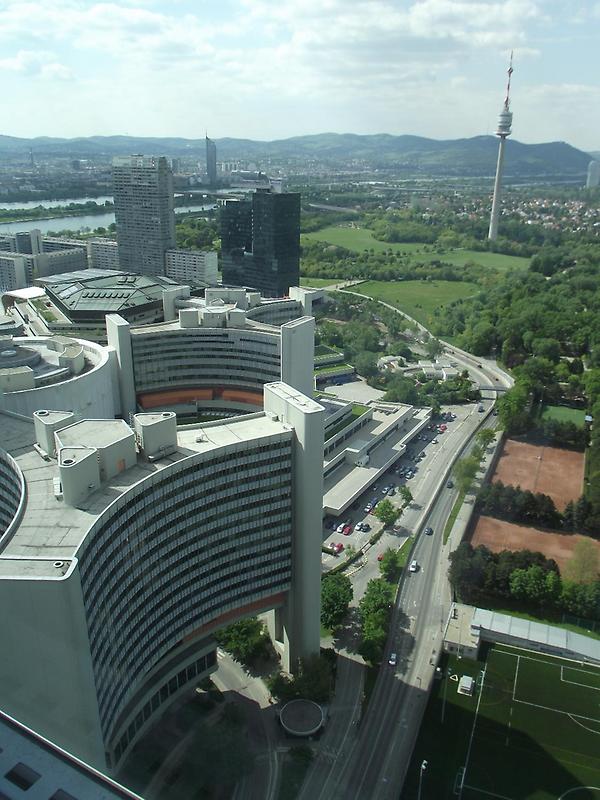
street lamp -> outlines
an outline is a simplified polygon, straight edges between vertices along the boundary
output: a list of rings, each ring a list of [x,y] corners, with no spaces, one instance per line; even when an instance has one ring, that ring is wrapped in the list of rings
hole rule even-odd
[[[422,782],[423,778],[423,774],[427,768],[428,764],[428,760],[423,760],[420,767],[419,779],[418,794],[417,800],[421,800]]]

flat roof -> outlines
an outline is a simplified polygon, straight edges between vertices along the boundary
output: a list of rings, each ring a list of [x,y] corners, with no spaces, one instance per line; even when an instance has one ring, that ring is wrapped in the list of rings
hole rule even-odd
[[[43,572],[46,563],[45,577],[58,577],[52,562],[73,559],[91,526],[110,504],[140,481],[167,465],[184,459],[196,453],[209,452],[220,447],[244,441],[257,440],[274,435],[291,435],[289,427],[261,412],[217,422],[187,426],[178,430],[178,447],[174,452],[153,463],[139,459],[136,465],[103,483],[99,490],[90,494],[77,508],[69,506],[55,496],[55,479],[59,479],[59,468],[55,459],[47,461],[32,447],[36,439],[33,421],[0,411],[0,441],[4,449],[9,452],[23,473],[27,487],[27,497],[22,518],[15,532],[0,553],[0,562],[10,557],[14,570],[10,574],[25,577],[33,572]],[[95,420],[94,435],[99,444],[114,434],[114,423],[125,425],[122,421],[108,420]]]
[[[60,447],[73,447],[81,446],[95,448],[103,448],[133,436],[133,432],[124,420],[116,419],[91,419],[75,422],[55,434]]]
[[[0,795],[7,797],[15,797],[15,785],[8,780],[6,776],[17,764],[24,764],[40,776],[27,791],[26,796],[32,800],[46,800],[60,790],[71,796],[87,800],[101,800],[120,799],[143,800],[140,796],[130,791],[0,710]],[[22,790],[16,790],[20,795]]]
[[[356,432],[355,436],[344,442],[326,457],[325,467],[344,450],[349,449],[359,450],[372,441],[401,418],[410,415],[408,429],[394,432],[374,446],[369,453],[369,463],[363,467],[357,467],[352,463],[345,461],[331,472],[325,479],[323,504],[324,512],[336,515],[342,514],[348,506],[375,482],[384,471],[405,452],[407,444],[425,420],[429,418],[429,409],[414,409],[410,406],[401,407],[402,414],[387,416],[375,407],[373,420]]]
[[[566,629],[536,621],[521,618],[485,609],[475,608],[472,617],[472,628],[479,630],[486,630],[492,633],[505,635],[521,639],[524,643],[533,642],[540,646],[581,656],[589,660],[600,663],[600,640],[585,636]]]
[[[480,638],[478,634],[473,631],[472,624],[474,608],[471,606],[459,603],[453,603],[451,609],[444,636],[444,641],[459,647],[468,647],[472,649],[478,649]]]

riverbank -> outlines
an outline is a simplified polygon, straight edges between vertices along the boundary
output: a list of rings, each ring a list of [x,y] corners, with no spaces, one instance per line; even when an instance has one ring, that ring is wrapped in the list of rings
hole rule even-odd
[[[101,205],[94,202],[79,204],[74,203],[64,206],[56,206],[50,209],[41,205],[30,209],[24,208],[4,211],[0,207],[0,224],[6,224],[57,219],[68,217],[85,216],[97,214],[105,214],[111,211],[115,207],[112,202],[107,201]]]

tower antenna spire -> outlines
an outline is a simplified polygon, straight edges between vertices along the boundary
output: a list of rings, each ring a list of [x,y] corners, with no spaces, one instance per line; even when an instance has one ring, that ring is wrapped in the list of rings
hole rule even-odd
[[[511,78],[513,71],[513,51],[511,50],[510,58],[509,67],[507,71],[508,78],[507,82],[506,95],[504,105],[505,110],[509,110],[510,100],[510,96]]]

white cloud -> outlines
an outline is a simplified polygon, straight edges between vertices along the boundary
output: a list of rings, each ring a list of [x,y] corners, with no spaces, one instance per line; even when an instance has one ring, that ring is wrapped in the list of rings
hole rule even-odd
[[[31,77],[37,76],[51,80],[55,79],[64,80],[70,79],[71,75],[69,68],[55,60],[55,56],[52,52],[43,51],[19,50],[14,56],[2,59],[0,59],[0,71],[5,71],[17,73]]]

